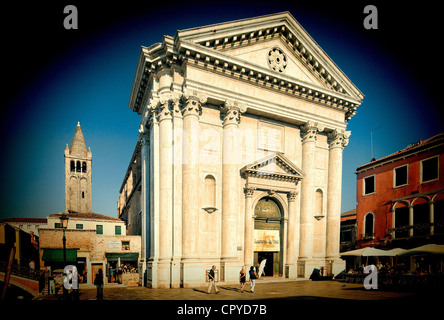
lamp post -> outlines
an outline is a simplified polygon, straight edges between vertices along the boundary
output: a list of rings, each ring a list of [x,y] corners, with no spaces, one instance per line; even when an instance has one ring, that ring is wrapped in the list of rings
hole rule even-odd
[[[68,223],[68,217],[64,212],[60,217],[60,223],[61,227],[63,230],[63,239],[62,237],[63,245],[63,252],[64,268],[65,268],[67,263],[66,254],[66,241],[65,230],[67,229]],[[67,290],[64,285],[63,288],[63,299],[66,300],[67,298]],[[65,277],[68,275],[64,274]]]

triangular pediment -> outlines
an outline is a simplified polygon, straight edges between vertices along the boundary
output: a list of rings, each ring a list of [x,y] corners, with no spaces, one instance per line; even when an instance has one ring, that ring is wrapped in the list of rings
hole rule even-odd
[[[179,31],[176,36],[176,41],[188,42],[206,49],[211,49],[266,69],[277,75],[281,75],[358,99],[362,99],[362,94],[303,28],[289,12],[281,13],[201,27]]]
[[[308,69],[301,60],[295,57],[293,53],[280,38],[276,38],[254,44],[246,45],[235,48],[229,48],[224,51],[228,54],[239,59],[241,59],[264,68],[268,68],[273,71],[296,79],[310,84],[320,86],[326,88],[330,88],[326,82],[317,77],[313,71]]]
[[[288,181],[296,182],[301,180],[305,175],[300,168],[299,168],[281,153],[277,152],[259,160],[242,168],[241,171],[242,175],[247,176],[261,177],[269,179],[281,180]]]

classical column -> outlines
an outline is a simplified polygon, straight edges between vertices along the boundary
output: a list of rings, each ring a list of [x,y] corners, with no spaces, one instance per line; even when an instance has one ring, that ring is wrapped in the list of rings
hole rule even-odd
[[[159,279],[159,286],[169,286],[170,282],[169,272],[172,254],[172,213],[173,209],[172,204],[172,189],[173,185],[172,166],[172,117],[168,99],[161,99],[159,102],[155,111],[159,127],[159,216],[159,268],[163,270],[162,275]]]
[[[183,139],[182,190],[182,228],[183,232],[182,239],[182,259],[189,259],[198,258],[198,230],[196,230],[196,223],[199,210],[199,120],[202,104],[206,103],[206,97],[202,96],[195,92],[187,92],[182,95],[183,101],[182,111],[183,117]]]
[[[313,223],[315,208],[315,158],[317,133],[322,130],[318,123],[309,121],[300,128],[302,140],[302,169],[305,174],[304,178],[301,182],[301,207],[300,230],[300,244],[299,259],[302,261],[307,261],[312,258],[313,244]],[[312,271],[306,266],[305,269],[305,273]]]
[[[434,202],[432,199],[429,204],[429,213],[430,231],[430,235],[433,235],[434,233]]]
[[[341,196],[342,184],[342,162],[343,148],[348,144],[349,132],[334,130],[328,134],[329,150],[328,175],[327,208],[327,219],[326,242],[326,259],[332,260],[339,259],[340,233]]]
[[[171,287],[176,288],[180,287],[181,274],[180,267],[180,262],[182,255],[182,184],[182,164],[183,160],[182,149],[182,141],[183,123],[180,104],[181,95],[172,92],[171,100],[173,133],[173,182],[172,188],[173,204],[173,226],[172,230],[173,234],[173,252],[171,272]]]
[[[414,223],[414,209],[412,204],[409,204],[408,209],[409,207],[409,235],[411,238],[414,234],[414,227],[413,229]]]
[[[144,280],[145,279],[146,263],[150,251],[149,242],[149,223],[147,223],[147,219],[149,212],[149,200],[150,196],[149,187],[149,150],[150,146],[146,127],[144,125],[140,125],[138,140],[141,145],[141,182],[142,186],[141,191],[141,209],[142,213],[141,218],[141,258],[140,260],[141,268],[139,268],[139,281],[140,285],[145,286],[146,284]]]
[[[238,164],[236,160],[238,153],[237,147],[238,127],[240,120],[240,109],[237,103],[227,100],[221,110],[223,121],[222,170],[222,259],[233,259],[236,255],[236,239],[237,235],[236,228],[237,226],[236,221],[239,211],[239,179]]]
[[[298,193],[296,191],[292,191],[287,194],[288,204],[288,217],[287,240],[287,248],[286,263],[288,266],[288,278],[297,278],[296,269],[296,262],[299,255],[299,240],[298,242],[299,234],[299,213],[296,207],[295,201]]]
[[[227,100],[221,108],[221,113],[223,121],[222,165],[222,231],[221,266],[225,282],[226,281],[234,280],[237,274],[234,270],[235,266],[233,265],[237,260],[237,247],[236,243],[237,235],[237,220],[239,216],[240,189],[239,178],[239,161],[238,159],[240,152],[238,141],[239,134],[238,129],[240,121],[240,116],[245,107],[236,101]]]
[[[254,247],[253,243],[254,239],[253,233],[254,227],[253,211],[252,204],[252,197],[256,188],[248,187],[244,187],[245,199],[245,231],[244,254],[244,266],[253,266],[254,261],[253,260],[253,253]]]

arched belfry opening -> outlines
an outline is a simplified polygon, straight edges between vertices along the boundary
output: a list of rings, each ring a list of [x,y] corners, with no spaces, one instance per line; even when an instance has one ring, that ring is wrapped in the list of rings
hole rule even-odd
[[[283,276],[283,243],[284,215],[278,200],[267,196],[260,199],[257,203],[254,210],[254,263],[256,267],[262,260],[266,259],[265,269],[264,267],[265,276]]]

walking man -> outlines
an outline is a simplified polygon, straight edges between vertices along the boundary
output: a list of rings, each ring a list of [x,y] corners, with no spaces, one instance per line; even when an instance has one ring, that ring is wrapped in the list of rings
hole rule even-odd
[[[209,273],[208,278],[209,276],[209,281],[208,294],[212,293],[211,292],[211,288],[214,287],[216,294],[220,292],[216,286],[215,281],[215,274],[216,266],[213,265],[212,268]]]
[[[252,267],[251,265],[249,273],[250,281],[250,289],[251,293],[254,293],[255,281],[257,277],[257,274],[253,265]]]

